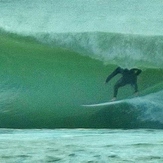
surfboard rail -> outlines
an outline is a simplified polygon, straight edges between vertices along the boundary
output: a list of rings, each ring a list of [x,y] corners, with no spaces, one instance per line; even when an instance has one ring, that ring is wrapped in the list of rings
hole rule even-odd
[[[116,101],[105,102],[103,103],[91,104],[81,105],[84,107],[94,107],[107,106],[120,103],[127,101],[125,100],[118,100]]]

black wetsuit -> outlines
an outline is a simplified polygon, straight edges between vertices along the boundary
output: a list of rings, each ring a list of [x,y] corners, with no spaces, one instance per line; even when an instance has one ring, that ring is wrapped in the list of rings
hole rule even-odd
[[[107,77],[106,82],[106,83],[110,81],[112,78],[118,74],[122,74],[122,76],[116,83],[114,87],[114,97],[116,98],[118,91],[119,88],[124,86],[128,84],[129,84],[134,87],[135,92],[138,92],[137,79],[137,77],[142,71],[139,69],[134,68],[129,70],[127,69],[123,69],[119,67],[114,70],[116,71],[114,71]]]

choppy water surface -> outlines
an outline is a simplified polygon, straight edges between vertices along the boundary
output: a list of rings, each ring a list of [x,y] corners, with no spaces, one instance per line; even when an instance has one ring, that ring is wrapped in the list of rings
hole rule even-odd
[[[163,146],[163,130],[110,130],[106,129],[102,130],[94,129],[81,129],[43,130],[20,130],[0,129],[0,162],[4,163],[13,162],[26,163],[35,162],[70,162],[74,163],[79,162],[100,162],[98,163],[107,162],[138,162],[142,163],[146,162],[150,163],[156,162],[161,163],[163,160],[163,156],[162,152]]]

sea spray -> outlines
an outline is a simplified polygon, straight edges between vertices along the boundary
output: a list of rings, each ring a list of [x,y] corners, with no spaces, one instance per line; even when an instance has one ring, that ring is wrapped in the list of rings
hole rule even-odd
[[[149,67],[155,67],[157,68],[162,67],[163,57],[163,36],[154,36],[136,35],[126,34],[114,33],[92,32],[84,33],[60,33],[52,34],[54,33],[36,34],[35,36],[39,41],[52,46],[58,46],[77,51],[78,52],[84,55],[87,55],[93,58],[98,59],[102,61],[107,64],[108,63],[112,63],[126,67],[130,68],[133,67],[139,67],[137,66],[144,67],[142,66]]]

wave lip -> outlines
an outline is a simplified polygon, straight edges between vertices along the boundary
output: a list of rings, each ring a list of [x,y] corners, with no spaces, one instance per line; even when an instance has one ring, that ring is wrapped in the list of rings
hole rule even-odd
[[[87,55],[95,59],[98,59],[102,61],[107,64],[109,63],[116,64],[120,65],[124,67],[151,67],[162,68],[163,56],[162,52],[163,50],[163,36],[153,36],[139,35],[125,34],[117,33],[95,32],[85,32],[83,33],[44,33],[36,34],[35,36],[39,41],[52,46],[58,46],[73,50],[78,52],[83,55]]]

